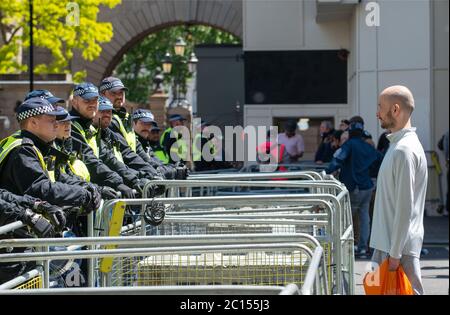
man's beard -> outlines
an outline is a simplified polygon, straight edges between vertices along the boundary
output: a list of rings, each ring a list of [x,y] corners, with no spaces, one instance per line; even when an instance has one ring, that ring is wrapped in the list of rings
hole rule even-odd
[[[114,101],[114,108],[121,108],[123,104],[122,100],[118,99]]]
[[[388,113],[386,116],[386,121],[381,121],[381,126],[383,129],[387,129],[390,130],[395,125],[394,120],[391,113]]]

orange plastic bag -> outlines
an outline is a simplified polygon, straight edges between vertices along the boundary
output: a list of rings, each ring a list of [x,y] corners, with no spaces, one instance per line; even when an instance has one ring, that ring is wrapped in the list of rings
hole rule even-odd
[[[404,271],[401,264],[397,270],[398,271],[390,272],[389,267],[388,259],[385,259],[383,262],[375,271],[367,273],[364,278],[363,283],[366,295],[413,295],[413,290],[411,284]]]

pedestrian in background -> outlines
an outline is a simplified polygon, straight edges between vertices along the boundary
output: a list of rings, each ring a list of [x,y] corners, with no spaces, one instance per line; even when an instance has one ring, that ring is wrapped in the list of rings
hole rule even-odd
[[[328,163],[332,160],[334,152],[332,145],[331,146],[332,141],[332,137],[335,130],[331,121],[326,120],[321,122],[320,127],[320,131],[321,141],[315,155],[315,162],[318,164]]]
[[[278,135],[278,144],[286,146],[286,151],[289,157],[289,163],[296,163],[303,155],[305,149],[304,146],[304,141],[302,136],[298,132],[298,126],[296,120],[289,120],[284,124],[285,132]]]
[[[359,239],[356,250],[356,256],[367,256],[368,248],[368,242],[370,231],[369,205],[372,192],[374,186],[370,176],[370,168],[382,159],[382,155],[362,138],[364,127],[360,122],[351,122],[349,129],[349,139],[342,146],[336,154],[326,170],[327,175],[341,169],[339,177],[340,181],[344,183],[350,194],[351,206],[353,215],[359,214]]]

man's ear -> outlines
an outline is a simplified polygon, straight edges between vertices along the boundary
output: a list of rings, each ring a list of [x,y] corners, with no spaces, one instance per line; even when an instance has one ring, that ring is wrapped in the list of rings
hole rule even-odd
[[[400,105],[398,103],[394,103],[393,106],[393,108],[392,109],[394,114],[399,114],[400,112]]]
[[[29,127],[33,127],[33,128],[37,127],[38,123],[37,118],[35,117],[30,117],[29,122],[27,125]]]
[[[77,109],[76,106],[73,106],[76,104],[76,100],[75,97],[70,97],[68,101],[70,107],[73,108]]]

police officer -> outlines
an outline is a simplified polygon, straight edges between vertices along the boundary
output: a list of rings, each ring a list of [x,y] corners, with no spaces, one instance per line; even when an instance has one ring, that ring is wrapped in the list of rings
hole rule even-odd
[[[148,138],[150,135],[150,131],[151,126],[155,125],[154,117],[150,110],[139,109],[133,113],[133,127],[137,135],[138,145],[145,149],[146,154],[156,165],[157,169],[161,171],[165,176],[166,179],[186,179],[188,172],[187,168],[179,163],[177,165],[169,164],[169,158],[163,149],[162,152],[161,150],[158,157],[151,147],[144,138]],[[152,136],[154,140],[159,141],[159,136]]]
[[[57,106],[57,110],[65,113],[68,117],[57,121],[57,135],[54,143],[58,153],[55,163],[55,173],[58,179],[63,182],[85,186],[90,182],[90,174],[88,169],[82,160],[83,159],[81,150],[76,152],[73,148],[73,141],[79,142],[82,145],[86,145],[71,136],[71,121],[78,118],[69,114],[66,110]],[[91,183],[93,185],[98,189],[101,194],[102,198],[107,200],[117,198],[118,196],[117,192],[109,186],[101,186]]]
[[[26,226],[26,228],[20,228],[6,234],[0,235],[0,239],[13,238],[31,238],[35,236],[47,238],[54,236],[55,231],[62,230],[65,224],[65,214],[61,209],[40,200],[27,195],[23,196],[16,195],[0,188],[0,226],[15,222],[21,220]],[[31,262],[6,262],[0,264],[0,284],[8,281],[35,267],[35,263]],[[0,253],[17,253],[32,250],[28,248],[1,248]]]
[[[101,186],[107,186],[120,191],[125,198],[134,198],[135,196],[132,188],[124,184],[120,175],[113,171],[99,159],[99,148],[96,141],[97,131],[92,123],[98,109],[98,99],[99,95],[97,87],[91,83],[87,82],[83,82],[75,86],[73,91],[72,108],[70,115],[79,117],[72,120],[72,127],[71,136],[79,141],[73,141],[73,149],[82,152],[83,160],[89,171],[91,181]]]
[[[16,195],[4,189],[0,189],[0,201],[2,204],[0,207],[0,226],[15,222],[19,220],[28,225],[37,236],[42,237],[52,237],[55,231],[62,231],[66,223],[66,216],[62,209],[47,202],[27,195],[22,196]]]
[[[163,164],[169,164],[169,158],[160,144],[160,129],[157,124],[151,111],[143,109],[139,109],[133,113],[133,127],[136,134],[137,139],[142,146],[144,150],[147,154],[152,155],[159,159]]]
[[[211,125],[207,123],[202,123],[200,126],[201,132],[196,133],[194,137],[193,146],[193,159],[196,172],[197,171],[201,171],[210,170],[214,169],[215,164],[214,157],[216,155],[217,151],[215,144],[213,142],[214,134],[210,134],[208,138],[207,135],[209,134],[208,127]],[[204,153],[209,156],[204,156],[203,152]]]
[[[65,116],[65,118],[57,120],[57,134],[54,143],[55,150],[51,150],[51,154],[55,156],[55,180],[68,184],[79,185],[87,187],[90,180],[90,174],[88,169],[82,160],[82,155],[80,149],[77,153],[73,148],[72,141],[80,141],[71,137],[71,120],[78,118],[78,117],[70,115],[64,108],[58,105],[65,104],[65,101],[61,98],[54,96],[50,91],[43,89],[38,90],[33,90],[26,95],[25,100],[34,97],[38,97],[46,99],[48,101],[61,113],[60,116]],[[111,188],[106,186],[98,186],[93,184],[99,191],[103,199],[112,199],[117,198],[117,192]],[[80,144],[83,145],[82,141]]]
[[[160,136],[161,130],[158,125],[156,121],[152,124],[149,135],[148,139],[148,142],[149,146],[155,157],[159,159],[164,164],[168,164],[169,162],[169,157],[168,157],[160,143]],[[144,144],[143,147],[145,148]]]
[[[25,98],[24,100],[27,100],[31,98],[38,97],[46,99],[49,102],[55,107],[55,106],[65,104],[65,103],[64,99],[54,96],[50,91],[43,89],[37,89],[39,90],[34,90],[28,93]]]
[[[161,144],[169,158],[170,163],[174,163],[180,161],[187,161],[186,153],[187,149],[187,145],[183,139],[181,139],[181,134],[179,134],[173,129],[176,127],[183,126],[186,119],[180,115],[174,114],[169,117],[170,127],[165,130],[162,135],[160,141]],[[171,133],[175,134],[175,137],[171,136]]]
[[[93,121],[94,126],[99,130],[99,136],[97,139],[100,150],[100,159],[109,167],[120,175],[126,184],[141,192],[145,184],[145,183],[149,181],[144,175],[149,175],[150,178],[153,178],[151,174],[147,174],[141,169],[141,171],[131,168],[125,165],[121,151],[121,144],[114,133],[108,128],[111,122],[113,106],[109,100],[102,96],[99,96],[99,109]]]
[[[126,143],[131,150],[126,151],[123,146],[121,150],[125,164],[134,169],[143,169],[146,163],[158,172],[154,175],[159,177],[162,176],[168,179],[174,178],[176,174],[176,169],[172,167],[165,167],[158,159],[148,155],[142,147],[141,143],[137,141],[135,133],[132,126],[132,116],[128,114],[124,106],[125,100],[125,93],[128,89],[125,87],[120,79],[112,77],[103,79],[100,88],[100,93],[110,100],[114,107],[112,120],[109,128],[116,134],[119,141],[125,144]]]
[[[89,212],[98,208],[100,199],[97,191],[91,187],[84,188],[74,185],[69,185],[55,181],[54,176],[45,159],[49,153],[51,145],[56,136],[56,117],[63,118],[46,99],[35,97],[25,101],[17,108],[17,118],[21,130],[9,137],[2,140],[0,144],[0,166],[1,170],[0,179],[0,188],[6,188],[13,193],[21,195],[27,194],[59,206],[82,206],[85,211]]]

